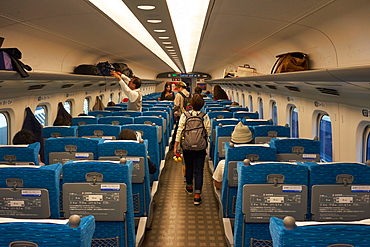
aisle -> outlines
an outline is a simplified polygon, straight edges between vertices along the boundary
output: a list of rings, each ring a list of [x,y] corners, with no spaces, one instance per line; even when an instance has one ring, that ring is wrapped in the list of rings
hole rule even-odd
[[[145,239],[142,246],[147,247],[172,247],[176,246],[183,247],[197,246],[218,247],[222,247],[226,246],[223,229],[218,216],[218,204],[214,196],[212,189],[211,176],[206,166],[205,173],[202,197],[204,202],[198,206],[194,206],[193,201],[193,196],[185,193],[185,184],[183,178],[181,165],[173,161],[170,151],[161,179],[159,191],[155,199],[154,214],[151,230],[146,231]]]

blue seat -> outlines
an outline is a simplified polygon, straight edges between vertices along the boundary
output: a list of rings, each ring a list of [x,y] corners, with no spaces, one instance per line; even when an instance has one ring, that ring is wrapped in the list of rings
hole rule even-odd
[[[132,124],[134,123],[134,119],[133,117],[115,116],[108,116],[106,117],[100,117],[98,121],[98,124],[108,124],[117,125]]]
[[[116,125],[110,125],[96,124],[92,124],[90,125],[79,125],[77,131],[78,137],[100,138],[107,139],[117,139],[120,133],[121,129],[121,127]]]
[[[256,144],[261,143],[268,143],[273,138],[285,137],[289,138],[290,136],[290,127],[274,125],[259,125],[257,126],[253,126],[253,130],[254,138]]]
[[[218,119],[227,118],[231,118],[233,117],[233,113],[232,112],[224,111],[208,111],[208,113],[207,113],[210,119],[214,119],[214,118]]]
[[[100,139],[96,138],[92,139],[84,138],[48,138],[45,142],[45,164],[47,165],[57,163],[64,163],[70,160],[83,160],[87,159],[90,160],[98,158],[98,144]]]
[[[321,222],[315,222],[308,225],[300,224],[300,226],[294,224],[293,229],[286,229],[283,220],[275,217],[272,217],[270,221],[270,230],[274,247],[296,246],[309,247],[313,246],[318,247],[354,247],[352,246],[361,247],[366,247],[370,246],[370,225],[359,222],[354,222],[354,224],[348,224],[348,222],[338,222],[334,224],[325,224]]]
[[[0,163],[7,164],[27,164],[27,165],[31,163],[35,165],[39,165],[39,160],[38,156],[40,148],[40,144],[41,143],[37,142],[35,143],[24,145],[1,145],[0,148]]]
[[[110,107],[105,107],[104,110],[107,111],[112,111],[110,112],[117,111],[121,111],[125,110],[125,107],[117,106],[108,106]]]
[[[276,157],[276,149],[271,147],[266,144],[264,145],[254,144],[234,145],[229,143],[225,143],[225,165],[224,169],[222,185],[221,194],[221,201],[223,208],[223,217],[228,218],[235,218],[235,206],[237,190],[237,183],[233,175],[236,171],[236,161],[242,161],[246,159],[253,161],[275,161]],[[233,165],[230,165],[230,162],[233,162]]]
[[[229,100],[221,99],[217,100],[216,101],[216,102],[224,106],[229,105],[231,105],[233,102]]]
[[[259,115],[258,112],[254,112],[240,111],[236,111],[238,112],[233,112],[233,116],[234,118],[243,119],[259,119]]]
[[[135,179],[132,187],[134,200],[134,212],[136,217],[148,216],[149,212],[150,201],[150,183],[147,156],[148,145],[148,141],[146,139],[142,144],[137,141],[125,140],[105,140],[104,142],[100,142],[98,147],[99,149],[99,160],[111,160],[124,157],[132,157],[143,158],[144,164],[144,172],[140,174],[140,179]],[[135,166],[135,170],[138,170],[140,167]]]
[[[172,105],[171,107],[170,105],[165,107],[161,106],[156,106],[149,108],[149,111],[166,111],[168,113],[169,117],[170,125],[172,126],[174,125],[174,121],[173,114]]]
[[[277,156],[276,157],[277,161],[287,161],[308,162],[316,162],[320,160],[320,142],[311,139],[297,138],[283,138],[281,139],[277,138],[273,138],[270,142],[271,146],[276,148],[277,152]]]
[[[112,112],[108,111],[92,111],[88,112],[89,117],[90,116],[101,117],[112,116]]]
[[[273,216],[278,217],[293,216],[300,220],[304,220],[307,213],[308,175],[308,170],[305,165],[293,163],[275,162],[266,162],[248,163],[238,162],[237,167],[238,185],[236,203],[236,209],[234,229],[234,242],[235,246],[250,246],[251,239],[267,240],[271,240],[269,229],[269,219]]]
[[[307,162],[306,164],[310,172],[309,187],[309,207],[312,214],[309,217],[316,221],[348,221],[361,220],[366,218],[370,218],[370,201],[364,199],[364,195],[369,196],[370,180],[369,181],[370,171],[370,166],[360,163],[338,162],[321,163]],[[330,205],[319,203],[323,201],[331,201]],[[350,201],[345,201],[341,202],[340,199],[350,198]]]
[[[226,107],[220,106],[209,106],[204,108],[204,112],[207,113],[211,111],[213,112],[216,111],[221,111]]]
[[[95,239],[110,239],[118,237],[119,246],[135,246],[135,229],[134,214],[132,192],[132,177],[133,163],[130,161],[125,162],[97,161],[69,161],[63,165],[63,208],[67,217],[72,214],[92,215],[95,217],[96,225],[95,231],[93,237]]]
[[[230,111],[234,113],[235,112],[241,112],[239,111],[247,112],[249,111],[248,107],[232,106],[231,105],[228,109],[232,110]]]
[[[75,126],[86,125],[93,124],[97,124],[98,122],[98,118],[94,116],[81,116],[79,117],[73,117],[72,120],[72,125]]]
[[[238,119],[232,118],[217,119],[213,118],[215,119],[209,119],[211,120],[211,124],[210,143],[210,147],[209,151],[210,155],[210,159],[214,157],[214,149],[216,140],[215,139],[215,128],[216,126],[227,125],[237,125],[239,121]]]
[[[173,125],[171,125],[171,120],[168,112],[164,110],[162,111],[149,111],[143,112],[143,116],[157,116],[162,117],[165,119],[165,123],[167,127],[166,134],[165,143],[166,147],[168,145],[168,141],[171,135],[171,133],[173,129]]]
[[[141,117],[136,117],[134,120],[134,124],[147,124],[151,125],[155,124],[155,125],[159,126],[159,134],[160,138],[159,139],[160,146],[160,150],[161,156],[160,154],[160,159],[164,159],[165,157],[165,138],[168,136],[167,131],[167,126],[165,125],[165,121],[163,117],[151,116],[139,116]]]
[[[156,107],[168,107],[166,106],[172,107],[174,106],[174,102],[172,101],[161,101],[155,104]]]
[[[17,214],[17,218],[34,218],[41,214],[46,218],[60,219],[60,204],[59,206],[60,189],[59,185],[60,181],[60,176],[62,169],[62,165],[59,163],[54,165],[42,166],[4,166],[0,168],[0,188],[6,188],[13,187],[13,184],[7,184],[7,179],[19,179],[22,181],[15,181],[16,183],[14,193],[20,190],[23,196],[23,190],[28,190],[29,194],[25,196],[24,202],[29,208],[20,208],[11,210],[10,215],[4,215],[5,210],[1,212],[1,217],[13,217]],[[50,215],[46,216],[44,212],[38,212],[38,210],[42,210],[45,205],[41,205],[40,202],[33,202],[32,198],[43,196],[42,191],[36,189],[45,189],[47,190],[50,208]],[[32,204],[36,204],[32,210]],[[0,199],[6,200],[1,196]],[[26,200],[27,196],[31,198]],[[19,211],[16,214],[15,211]]]
[[[43,128],[42,130],[44,138],[55,137],[76,137],[77,130],[77,126],[48,126]]]
[[[141,116],[142,114],[142,112],[134,111],[114,111],[113,113],[112,111],[112,116],[119,116],[134,117]]]
[[[143,139],[147,139],[148,141],[148,154],[150,158],[151,161],[155,164],[157,169],[156,171],[152,176],[152,181],[158,181],[160,169],[160,164],[161,156],[160,158],[159,139],[159,126],[148,125],[144,124],[133,124],[131,125],[122,125],[122,129],[131,129],[135,131],[139,131],[140,132]]]
[[[55,220],[49,223],[42,220],[32,220],[34,221],[21,220],[14,222],[8,222],[4,221],[4,223],[0,224],[0,246],[26,246],[24,242],[32,243],[37,245],[26,245],[29,246],[52,247],[58,246],[69,247],[91,247],[92,238],[95,228],[95,221],[93,216],[87,216],[80,219],[80,223],[77,225],[72,223],[74,220]],[[23,245],[15,245],[20,242],[23,242]]]
[[[226,142],[230,142],[231,140],[231,135],[235,128],[235,125],[225,125],[221,126],[216,126],[215,129],[215,136],[214,155],[213,162],[214,170],[215,170],[220,160],[225,158],[225,147],[224,143]]]
[[[243,118],[242,121],[243,124],[248,126],[263,125],[271,125],[273,124],[272,121],[268,120],[258,119],[247,119]]]

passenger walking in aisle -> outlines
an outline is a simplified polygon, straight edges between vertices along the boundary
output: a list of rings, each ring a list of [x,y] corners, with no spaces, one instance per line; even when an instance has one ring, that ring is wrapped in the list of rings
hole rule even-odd
[[[185,190],[190,194],[194,193],[194,205],[200,205],[202,202],[201,195],[203,183],[203,177],[204,165],[206,153],[206,146],[201,150],[197,150],[197,151],[186,149],[182,146],[183,155],[186,168],[186,174],[185,172],[186,182],[186,186]],[[206,136],[205,137],[207,142],[210,134],[211,127],[210,122],[208,115],[204,115],[200,111],[204,104],[203,98],[200,94],[196,94],[192,96],[191,102],[193,107],[192,111],[186,112],[191,116],[202,116],[203,126],[206,132]],[[186,122],[188,118],[184,112],[180,118],[177,131],[176,136],[174,147],[174,154],[179,154],[179,144],[183,136],[183,131],[185,127]],[[193,186],[193,176],[195,178],[194,189]]]
[[[118,68],[114,71],[111,72],[111,75],[119,80],[119,83],[122,90],[128,98],[129,99],[127,107],[127,110],[132,111],[142,111],[142,94],[140,89],[142,82],[140,78],[136,77],[130,78],[123,74],[123,72],[118,70],[117,71]]]
[[[202,88],[198,86],[194,89],[194,93],[197,94],[201,94],[202,90]]]
[[[170,83],[166,83],[164,89],[164,91],[162,92],[160,97],[159,100],[164,101],[162,100],[172,101],[176,98],[175,97],[173,90],[172,92],[172,84]]]
[[[185,98],[186,97],[190,97],[190,93],[186,90],[187,86],[184,82],[181,81],[176,84],[178,91],[178,92],[175,97],[174,102],[174,109],[173,107],[174,112],[175,120],[178,120],[181,114],[186,111],[184,104]]]
[[[242,124],[242,122],[240,122],[235,126],[234,130],[231,135],[231,143],[236,144],[254,144],[252,133],[248,127],[248,126]],[[214,184],[217,189],[222,189],[223,172],[224,174],[225,159],[221,159],[223,160],[220,160],[214,172],[212,177],[214,180]]]

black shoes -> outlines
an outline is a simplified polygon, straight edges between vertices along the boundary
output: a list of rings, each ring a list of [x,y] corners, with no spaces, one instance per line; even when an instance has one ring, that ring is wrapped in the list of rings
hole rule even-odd
[[[187,187],[186,185],[185,190],[188,194],[192,194],[193,192],[193,187]]]
[[[202,202],[202,198],[200,197],[196,198],[194,198],[194,205],[196,205],[196,206],[201,204]]]

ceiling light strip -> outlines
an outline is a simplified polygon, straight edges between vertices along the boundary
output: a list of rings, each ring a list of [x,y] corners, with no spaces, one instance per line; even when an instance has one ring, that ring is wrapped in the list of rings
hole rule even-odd
[[[125,4],[124,4],[122,0],[110,0],[108,5],[106,0],[88,0],[93,4],[102,11],[115,22],[129,33],[152,52],[177,72],[181,71],[176,65],[149,33]]]
[[[192,72],[203,28],[210,0],[166,0],[169,11],[173,24],[174,28],[185,66],[186,72]]]

